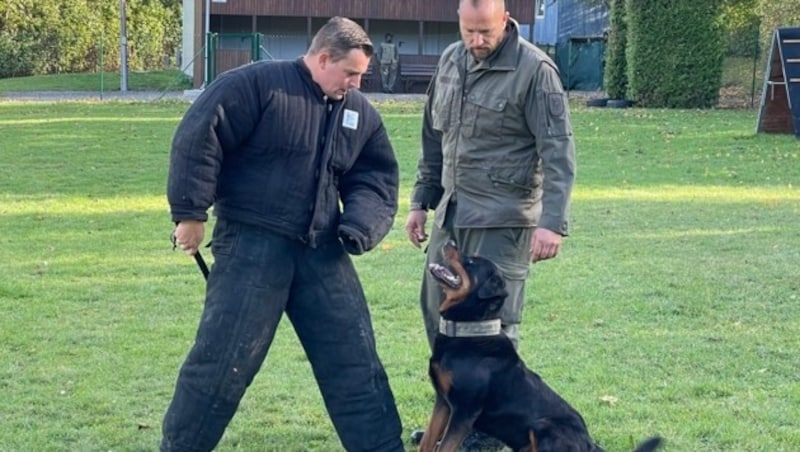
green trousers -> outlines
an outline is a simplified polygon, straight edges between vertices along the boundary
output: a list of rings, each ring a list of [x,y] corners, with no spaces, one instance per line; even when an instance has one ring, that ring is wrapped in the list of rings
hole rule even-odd
[[[467,255],[479,256],[492,260],[502,272],[509,295],[501,311],[501,320],[503,330],[517,348],[519,340],[519,327],[524,303],[525,283],[530,271],[530,247],[533,228],[457,228],[452,225],[457,203],[450,203],[442,228],[433,224],[426,254],[420,301],[426,331],[431,349],[439,327],[439,306],[444,298],[444,292],[427,270],[429,263],[434,262],[440,263],[444,261],[441,251],[444,244],[449,240],[454,240],[462,254]]]

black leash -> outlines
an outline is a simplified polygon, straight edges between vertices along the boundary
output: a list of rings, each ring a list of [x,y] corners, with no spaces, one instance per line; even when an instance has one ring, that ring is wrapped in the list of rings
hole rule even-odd
[[[209,271],[208,267],[206,263],[199,250],[199,248],[196,253],[194,255],[195,260],[203,275],[206,280],[208,279]]]
[[[194,259],[203,275],[206,280],[208,279],[209,269],[199,249],[198,249],[194,255]],[[170,240],[173,246],[173,252],[177,247],[177,240],[174,229],[170,236]],[[206,246],[206,247],[210,246],[210,242]]]

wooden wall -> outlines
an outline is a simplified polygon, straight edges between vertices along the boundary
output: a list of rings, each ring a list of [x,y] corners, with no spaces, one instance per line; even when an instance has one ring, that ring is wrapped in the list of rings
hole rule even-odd
[[[344,16],[355,19],[411,20],[453,22],[457,21],[456,12],[459,0],[290,0],[227,0],[226,4],[211,2],[211,14],[263,16],[320,17]],[[534,18],[534,0],[506,0],[506,6],[516,20],[521,23],[532,23]]]
[[[386,21],[413,21],[419,23],[421,40],[425,22],[457,23],[457,11],[459,0],[251,0],[228,0],[224,3],[210,2],[210,13],[213,21],[213,16],[244,16],[252,18],[254,24],[257,17],[300,17],[306,19],[308,39],[310,39],[314,31],[311,26],[312,19],[324,19],[338,15],[361,21],[377,20]],[[521,24],[532,24],[534,19],[535,0],[506,0],[506,7],[514,18]],[[247,54],[237,51],[220,52],[215,65],[216,74],[249,61]],[[205,44],[204,30],[205,8],[206,0],[195,0],[195,28],[198,32],[195,36],[195,49],[202,49]],[[439,56],[423,54],[420,46],[420,55],[401,55],[405,60],[434,65]],[[204,78],[204,58],[200,57],[199,64],[194,64],[194,84],[197,88],[202,85]],[[371,71],[365,77],[365,89],[378,89],[377,74]]]

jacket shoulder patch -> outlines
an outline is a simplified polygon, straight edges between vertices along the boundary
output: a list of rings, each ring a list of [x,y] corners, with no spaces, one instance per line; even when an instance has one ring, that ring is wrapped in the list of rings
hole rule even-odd
[[[565,103],[564,95],[560,93],[547,93],[547,101],[548,111],[550,115],[556,117],[560,117],[564,115],[566,110]]]

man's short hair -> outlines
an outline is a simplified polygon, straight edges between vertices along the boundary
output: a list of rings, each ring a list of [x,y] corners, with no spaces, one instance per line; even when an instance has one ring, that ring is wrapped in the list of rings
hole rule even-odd
[[[330,54],[332,61],[336,62],[347,57],[347,55],[351,50],[356,49],[362,50],[367,57],[372,57],[374,51],[374,47],[369,37],[363,29],[363,28],[353,21],[343,17],[338,16],[330,18],[327,23],[320,28],[313,38],[307,53],[311,55],[326,51]]]

